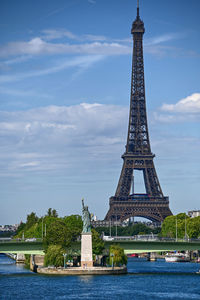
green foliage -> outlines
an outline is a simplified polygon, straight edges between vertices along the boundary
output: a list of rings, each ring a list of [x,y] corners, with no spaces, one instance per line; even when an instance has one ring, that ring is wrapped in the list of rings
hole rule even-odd
[[[187,233],[190,238],[199,238],[200,236],[200,216],[193,218],[189,218],[187,224]]]
[[[174,238],[176,237],[176,219],[177,221],[177,237],[180,238],[185,238],[185,227],[186,229],[186,233],[187,237],[192,238],[198,238],[200,235],[200,217],[192,218],[188,217],[185,213],[181,213],[176,216],[170,216],[166,217],[162,225],[162,228],[161,233],[163,237],[167,237]]]
[[[58,215],[55,209],[49,208],[46,217],[38,218],[35,213],[31,213],[31,214],[27,216],[27,222],[24,224],[23,222],[20,226],[15,237],[20,239],[24,235],[25,238],[44,238],[44,242],[45,250],[51,244],[56,245],[60,245],[64,247],[67,247],[74,241],[79,237],[82,231],[82,225],[83,227],[81,216],[77,215],[73,215],[62,218],[58,218]]]
[[[36,215],[37,214],[33,212],[28,215],[27,214],[27,219],[26,223],[21,223],[16,233],[16,238],[22,238],[23,234],[25,238],[37,237],[41,237],[42,236],[37,236],[36,231],[36,229],[38,225],[39,219]]]
[[[154,233],[152,234],[157,234],[159,233],[161,229],[159,228],[151,228],[142,223],[139,223],[131,225],[125,227],[119,226],[117,226],[117,235],[120,236],[130,236],[137,235],[142,232],[144,234],[149,234]],[[94,229],[100,234],[102,234],[103,231],[106,236],[110,235],[110,228],[108,227],[98,227]],[[112,227],[111,228],[111,235],[114,236],[116,235],[116,227],[114,226]]]
[[[36,213],[32,212],[31,214],[27,215],[26,228],[27,229],[28,229],[32,226],[37,223],[38,219],[38,216],[37,218]]]
[[[60,219],[57,218],[49,227],[47,231],[47,234],[44,240],[44,245],[46,249],[49,245],[59,245],[63,247],[66,247],[69,243],[69,238],[68,240],[69,234],[66,224]]]
[[[109,257],[109,264],[112,265],[112,260],[113,258],[113,262],[115,266],[126,265],[127,265],[127,257],[124,253],[124,249],[123,249],[117,245],[112,245],[111,247],[110,245],[109,254],[110,252]],[[111,253],[112,254],[114,255],[112,259]]]
[[[47,224],[47,234],[44,240],[45,248],[46,248],[50,245],[60,245],[63,247],[69,247],[71,243],[72,242],[77,240],[77,239],[80,235],[82,231],[82,220],[80,216],[78,215],[73,215],[62,218],[46,217],[44,219],[45,224]]]
[[[52,217],[50,216],[57,218],[58,216],[58,214],[56,210],[51,208],[49,208],[47,212],[47,216]]]
[[[94,229],[92,229],[92,242],[93,254],[99,255],[102,254],[102,253],[104,249],[104,243],[100,237],[99,233]]]
[[[67,216],[63,218],[63,220],[66,225],[68,232],[68,239],[70,239],[70,241],[75,241],[80,235],[82,231],[83,225],[82,219],[80,215],[70,215],[72,216]]]
[[[26,225],[26,223],[21,222],[18,228],[17,227],[16,235],[18,235],[18,233],[23,231]]]
[[[172,238],[176,236],[176,217],[174,216],[170,216],[166,217],[162,224],[161,233],[163,237],[168,237]]]
[[[51,225],[57,218],[57,217],[50,215],[52,216],[47,216],[40,218],[39,219],[36,215],[36,218],[33,218],[33,217],[35,213],[31,213],[31,214],[27,216],[27,222],[25,223],[21,223],[18,229],[15,237],[18,238],[22,238],[24,232],[24,237],[27,238],[31,238],[33,237],[38,238],[42,238],[42,234],[44,238],[45,230],[45,225],[47,232]],[[29,217],[32,216],[31,218]],[[31,224],[32,222],[32,226]]]
[[[31,255],[29,254],[25,254],[25,268],[30,269],[30,259]]]
[[[67,252],[61,247],[63,246],[60,245],[50,245],[47,250],[46,255],[45,253],[44,264],[45,266],[49,266],[52,265],[56,267],[63,266],[64,264],[64,259],[63,254]]]

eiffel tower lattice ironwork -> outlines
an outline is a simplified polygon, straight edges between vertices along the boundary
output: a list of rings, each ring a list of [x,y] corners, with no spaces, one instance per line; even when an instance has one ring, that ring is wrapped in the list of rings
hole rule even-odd
[[[138,3],[137,11],[137,15],[136,19],[133,23],[131,32],[133,36],[133,48],[132,69],[131,90],[130,107],[128,131],[126,150],[122,156],[123,160],[123,165],[115,196],[110,198],[110,208],[104,220],[124,220],[134,216],[143,217],[153,221],[160,222],[164,220],[164,218],[172,214],[169,208],[169,201],[168,197],[164,196],[157,176],[153,160],[155,156],[151,151],[148,129],[146,109],[144,74],[143,51],[143,35],[145,31],[144,24],[139,15],[139,5]],[[145,194],[138,194],[134,193],[134,170],[139,170],[143,172],[144,183],[146,192]]]

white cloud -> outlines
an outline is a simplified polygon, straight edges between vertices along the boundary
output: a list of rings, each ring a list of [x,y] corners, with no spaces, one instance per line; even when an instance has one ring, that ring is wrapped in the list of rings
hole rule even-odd
[[[28,41],[23,41],[11,42],[0,47],[0,57],[20,56],[19,61],[22,59],[26,60],[28,56],[48,55],[63,54],[74,54],[119,55],[132,54],[132,39],[131,37],[123,39],[114,39],[100,35],[85,34],[81,35],[77,35],[66,29],[45,29],[40,36],[35,37]],[[177,39],[183,38],[185,36],[180,33],[169,33],[148,39],[144,39],[144,47],[145,51],[154,55],[164,55],[170,51],[176,52],[177,48],[161,44]],[[75,43],[64,42],[65,37]],[[59,43],[54,40],[61,40]],[[16,57],[16,62],[19,60]],[[49,42],[53,40],[54,42]]]
[[[44,35],[43,36],[44,39],[46,40],[50,40],[59,39],[65,37],[66,37],[73,40],[79,40],[78,36],[75,35],[71,32],[65,29],[58,29],[60,30],[52,29],[47,29],[42,31]]]
[[[93,161],[97,156],[99,161],[94,164],[98,164],[105,160],[113,160],[113,152],[117,154],[116,149],[119,147],[122,151],[125,142],[123,137],[125,131],[128,114],[128,108],[119,106],[109,105],[82,103],[83,104],[72,106],[50,106],[23,111],[9,112],[0,111],[0,145],[1,172],[0,175],[15,176],[19,176],[23,170],[33,172],[45,172],[49,170],[53,172],[64,170],[68,172],[72,166],[77,166],[83,164],[87,169],[87,161]],[[79,162],[77,157],[85,158]]]
[[[39,165],[41,163],[37,161],[32,161],[30,162],[21,164],[21,165],[18,166],[20,167],[34,167]]]
[[[178,113],[200,113],[200,93],[193,93],[193,94],[187,97],[182,99],[175,104],[163,104],[161,108],[162,111],[164,111]]]
[[[90,41],[102,41],[109,40],[109,39],[102,35],[95,35],[87,34],[85,35],[84,35],[82,39]]]
[[[147,39],[145,39],[145,44],[146,46],[151,45],[156,45],[167,42],[173,40],[175,40],[185,37],[185,34],[181,33],[168,33],[166,34],[165,34],[151,38]]]
[[[178,101],[177,103],[173,104],[164,104],[160,107],[159,111],[157,111],[153,113],[154,119],[156,121],[166,123],[190,122],[199,122],[200,120],[200,93],[193,93],[193,94],[189,96]]]
[[[116,55],[127,54],[131,53],[131,47],[114,42],[101,42],[96,40],[103,39],[103,37],[91,36],[89,37],[95,42],[89,43],[78,44],[58,43],[51,43],[47,42],[40,37],[36,37],[31,40],[27,42],[13,42],[1,47],[0,48],[0,57],[6,57],[16,55],[43,55],[66,54],[93,54],[112,55]]]
[[[42,33],[43,33],[41,38],[46,41],[65,38],[72,40],[79,41],[103,41],[108,40],[105,36],[101,35],[83,34],[85,35],[76,35],[70,31],[65,29],[47,29],[42,31]]]

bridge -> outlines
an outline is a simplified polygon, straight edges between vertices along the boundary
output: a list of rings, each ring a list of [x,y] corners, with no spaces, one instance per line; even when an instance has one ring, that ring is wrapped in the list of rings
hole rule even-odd
[[[189,251],[200,250],[200,240],[188,240],[190,241],[179,239],[181,240],[170,239],[148,240],[141,240],[125,239],[121,239],[118,237],[108,241],[104,241],[105,243],[105,248],[109,249],[110,246],[114,244],[118,245],[124,249],[125,254],[139,253],[152,252],[159,252],[180,251]],[[12,241],[0,241],[0,253],[13,253],[17,254],[21,253],[26,254],[44,255],[44,249],[42,241],[36,241],[32,242],[20,241],[10,240]],[[81,245],[80,241],[72,242],[70,252],[73,253],[80,253]]]
[[[8,253],[21,254],[19,253],[25,254],[44,255],[44,249],[42,241],[37,241],[31,242],[21,241],[11,240],[9,241],[0,241],[0,253]]]

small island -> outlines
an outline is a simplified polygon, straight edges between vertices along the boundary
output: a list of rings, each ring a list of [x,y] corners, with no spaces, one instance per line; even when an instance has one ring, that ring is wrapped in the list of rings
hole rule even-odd
[[[35,257],[31,257],[30,264],[32,270],[40,274],[53,275],[100,275],[123,274],[127,274],[127,269],[126,265],[127,261],[127,258],[123,250],[118,246],[114,245],[110,247],[109,253],[107,253],[107,263],[99,265],[95,261],[94,265],[94,257],[99,253],[103,258],[104,244],[95,230],[91,229],[91,215],[88,209],[88,206],[84,206],[84,199],[82,199],[82,221],[81,244],[81,252],[78,256],[78,249],[74,249],[77,245],[76,240],[70,244],[64,249],[60,246],[50,244],[47,249],[44,262],[46,266],[38,266],[34,258]],[[73,266],[71,260],[69,260],[67,266],[66,263],[67,253],[70,253],[71,257],[75,256],[77,261]],[[95,244],[99,243],[99,250],[97,246],[94,254],[93,252],[93,240]],[[54,256],[54,264],[49,266],[48,262],[52,262]],[[80,261],[78,261],[78,257],[80,257]]]

